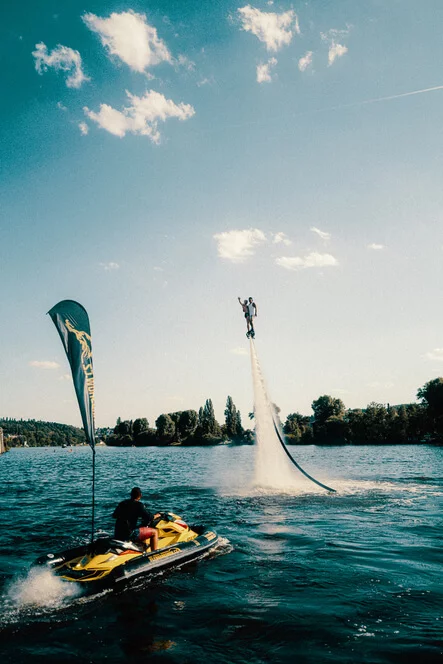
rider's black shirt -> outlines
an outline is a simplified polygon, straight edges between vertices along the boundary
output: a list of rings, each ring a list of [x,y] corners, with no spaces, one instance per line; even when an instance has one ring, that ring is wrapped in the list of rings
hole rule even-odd
[[[127,540],[132,532],[137,526],[137,522],[140,517],[141,521],[141,526],[148,526],[155,516],[145,510],[144,504],[139,501],[131,499],[126,499],[118,504],[112,516],[116,519],[115,530],[114,535],[116,539],[123,540]]]

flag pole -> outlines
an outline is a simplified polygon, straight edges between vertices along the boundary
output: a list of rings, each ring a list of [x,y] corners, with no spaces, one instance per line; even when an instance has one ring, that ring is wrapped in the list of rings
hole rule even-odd
[[[93,457],[92,462],[92,508],[91,531],[91,545],[94,540],[95,518],[95,460],[96,456],[95,445],[92,449],[92,453]]]

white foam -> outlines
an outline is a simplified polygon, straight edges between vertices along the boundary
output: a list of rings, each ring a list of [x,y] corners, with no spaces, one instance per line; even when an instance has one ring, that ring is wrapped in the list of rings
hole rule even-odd
[[[52,608],[59,608],[69,600],[79,596],[82,593],[81,588],[78,584],[70,582],[64,582],[59,578],[53,575],[50,570],[46,569],[33,568],[29,572],[26,577],[13,581],[8,590],[8,598],[16,609],[33,607]]]

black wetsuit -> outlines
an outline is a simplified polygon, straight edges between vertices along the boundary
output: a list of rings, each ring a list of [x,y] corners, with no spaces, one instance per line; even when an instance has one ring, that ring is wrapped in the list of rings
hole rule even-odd
[[[124,541],[129,539],[131,533],[137,526],[137,522],[139,518],[142,519],[141,526],[148,526],[154,518],[154,515],[146,511],[144,505],[139,501],[131,499],[126,499],[118,504],[112,516],[116,519],[115,529],[114,534],[115,538]]]

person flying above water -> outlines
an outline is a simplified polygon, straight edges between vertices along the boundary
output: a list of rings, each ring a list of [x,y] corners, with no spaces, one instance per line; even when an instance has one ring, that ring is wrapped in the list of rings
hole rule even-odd
[[[160,516],[160,514],[152,514],[146,511],[144,504],[140,502],[142,495],[141,489],[135,486],[131,491],[130,498],[122,501],[118,504],[112,516],[116,519],[115,530],[114,535],[116,539],[124,541],[130,540],[144,544],[146,540],[150,539],[150,546],[152,551],[158,548],[158,529],[149,526],[154,519]],[[141,527],[137,527],[137,523],[139,518],[141,519]]]
[[[253,318],[257,316],[257,307],[252,298],[253,297],[249,297],[249,300],[245,300],[242,302],[240,297],[238,297],[238,301],[242,307],[246,320],[247,324],[247,332],[246,334],[247,338],[255,338],[255,332],[253,324]]]

